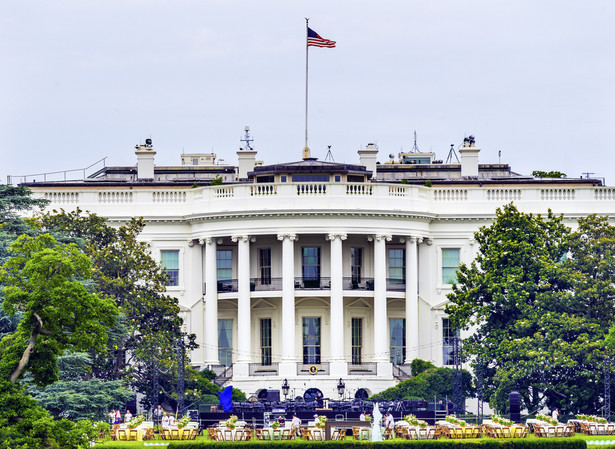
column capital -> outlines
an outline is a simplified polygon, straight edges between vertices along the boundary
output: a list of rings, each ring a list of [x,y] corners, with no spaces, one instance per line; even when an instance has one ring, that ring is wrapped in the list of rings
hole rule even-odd
[[[212,237],[205,237],[200,239],[199,240],[199,244],[203,245],[208,244],[206,245],[210,245],[214,243],[220,243],[218,242],[217,242],[216,238]]]
[[[187,243],[189,247],[193,247],[195,242],[194,241],[193,239],[189,239],[187,242]]]
[[[433,244],[433,240],[430,238],[426,238],[422,239],[424,243],[425,243],[429,246],[431,246]]]
[[[476,244],[476,240],[474,239],[470,239],[468,243],[472,246],[474,246]]]
[[[347,239],[347,234],[343,233],[330,233],[326,235],[326,240],[334,240],[337,238],[338,238],[343,241]]]
[[[392,240],[392,235],[388,234],[378,234],[374,236],[374,239],[377,241],[387,241],[387,242]]]
[[[241,241],[245,242],[254,241],[252,240],[251,240],[250,236],[246,235],[236,235],[231,237],[232,242],[236,242]]]
[[[286,238],[290,240],[291,241],[296,241],[298,240],[298,236],[296,234],[290,233],[281,233],[277,235],[277,239],[281,241],[282,241]]]

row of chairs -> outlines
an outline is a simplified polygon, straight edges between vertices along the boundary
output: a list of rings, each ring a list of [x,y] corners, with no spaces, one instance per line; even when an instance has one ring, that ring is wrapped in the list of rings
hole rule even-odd
[[[426,428],[421,428],[417,429],[413,427],[399,426],[396,429],[397,437],[410,440],[417,440],[436,439],[436,428],[432,427]],[[442,430],[438,429],[438,438],[441,434],[441,431]]]
[[[615,423],[603,424],[599,424],[584,422],[580,422],[580,431],[587,435],[615,435]]]
[[[528,429],[526,426],[520,427],[512,427],[514,428],[496,426],[488,425],[487,424],[482,426],[483,434],[489,437],[496,438],[526,438],[528,434]]]
[[[573,437],[575,434],[575,428],[573,424],[569,424],[565,426],[546,426],[534,425],[534,435],[538,437]]]
[[[164,429],[160,435],[161,440],[195,440],[199,434],[199,429],[195,429],[185,430],[180,433],[180,431],[176,429]]]

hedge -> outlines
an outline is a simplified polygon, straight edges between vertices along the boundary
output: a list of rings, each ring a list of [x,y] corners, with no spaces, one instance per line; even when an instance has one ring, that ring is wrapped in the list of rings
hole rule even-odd
[[[247,449],[262,449],[263,445],[277,449],[297,449],[301,448],[320,449],[363,449],[377,446],[378,449],[557,449],[587,449],[586,441],[579,438],[547,438],[533,439],[506,439],[502,440],[494,439],[456,440],[441,439],[437,440],[416,440],[412,441],[397,439],[375,443],[367,441],[348,440],[342,441],[307,441],[303,440],[279,441],[218,442],[214,441],[174,441],[169,444],[168,449],[228,449],[230,445]]]

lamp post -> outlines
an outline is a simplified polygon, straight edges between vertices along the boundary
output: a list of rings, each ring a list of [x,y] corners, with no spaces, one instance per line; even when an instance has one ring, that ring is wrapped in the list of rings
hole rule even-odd
[[[290,387],[286,378],[284,381],[281,388],[285,398],[285,402],[287,400],[288,392],[289,394]]]
[[[338,393],[340,397],[340,400],[344,398],[343,397],[345,390],[345,385],[342,379],[343,378],[340,378],[338,383],[337,386]]]

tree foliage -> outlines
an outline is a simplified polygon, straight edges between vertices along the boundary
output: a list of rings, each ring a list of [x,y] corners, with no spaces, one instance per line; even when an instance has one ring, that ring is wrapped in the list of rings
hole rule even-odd
[[[601,383],[601,362],[604,355],[604,317],[599,316],[602,312],[592,309],[597,287],[595,282],[589,282],[583,265],[592,261],[580,259],[591,257],[586,244],[575,242],[578,237],[550,212],[546,218],[520,212],[510,203],[497,211],[495,220],[491,226],[481,228],[475,235],[479,248],[477,258],[469,265],[461,264],[458,273],[458,282],[448,296],[450,302],[446,310],[454,326],[459,329],[472,329],[472,334],[464,340],[464,353],[472,357],[474,366],[480,363],[484,366],[485,394],[491,405],[501,412],[507,410],[507,400],[510,390],[519,390],[524,406],[531,412],[544,407],[559,408],[572,413],[597,410],[601,399],[596,393]],[[571,259],[565,259],[570,250]]]
[[[16,332],[3,338],[0,344],[3,359],[0,363],[0,378],[16,382],[26,370],[30,370],[37,385],[48,385],[57,379],[57,357],[67,350],[100,350],[105,347],[108,327],[114,322],[117,311],[112,301],[89,292],[78,278],[90,278],[91,264],[88,258],[73,245],[58,244],[48,233],[36,237],[20,236],[10,247],[11,258],[4,264],[0,273],[4,296],[3,309],[10,316],[21,310],[23,316],[17,327]]]
[[[536,170],[532,172],[532,176],[539,178],[565,178],[567,177],[565,173],[557,171],[544,171]]]

